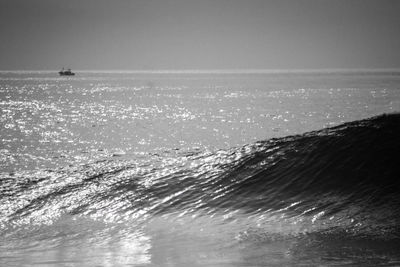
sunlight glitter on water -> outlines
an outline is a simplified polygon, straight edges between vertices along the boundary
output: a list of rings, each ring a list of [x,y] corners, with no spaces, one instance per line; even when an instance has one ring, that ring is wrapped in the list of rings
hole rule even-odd
[[[258,73],[236,76],[232,74],[192,73],[181,74],[149,73],[112,73],[104,74],[88,73],[69,79],[48,77],[49,73],[29,73],[3,73],[0,91],[2,95],[0,121],[3,127],[2,139],[7,151],[16,151],[11,157],[3,152],[0,158],[9,159],[1,162],[3,170],[11,170],[16,163],[20,169],[41,168],[77,162],[103,159],[111,155],[103,152],[112,151],[117,147],[124,148],[127,157],[136,153],[153,151],[157,153],[171,149],[188,149],[200,146],[207,149],[227,148],[268,138],[282,136],[333,125],[346,121],[384,112],[399,110],[398,90],[385,86],[381,88],[376,80],[371,83],[374,87],[370,89],[350,87],[352,76],[337,76],[334,81],[330,75],[320,75],[309,80],[309,74],[286,76],[285,72],[275,76],[270,73]],[[396,76],[383,76],[383,79],[395,79]],[[92,151],[84,155],[79,151]],[[291,83],[299,87],[287,87]],[[37,150],[36,143],[42,143]]]

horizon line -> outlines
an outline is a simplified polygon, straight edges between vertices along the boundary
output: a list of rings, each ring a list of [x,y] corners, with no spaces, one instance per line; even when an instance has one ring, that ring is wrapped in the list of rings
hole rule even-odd
[[[79,69],[73,70],[74,72],[99,73],[120,73],[157,74],[210,74],[214,73],[225,74],[249,74],[288,73],[297,73],[328,72],[400,72],[400,67],[398,68],[293,68],[283,69],[279,68],[275,69],[270,68],[262,69],[254,68],[256,69],[107,69],[109,70],[101,69]],[[1,70],[0,68],[0,72],[6,73],[7,72],[11,73],[14,72],[26,73],[39,72],[57,72],[60,70],[53,69],[31,70]]]

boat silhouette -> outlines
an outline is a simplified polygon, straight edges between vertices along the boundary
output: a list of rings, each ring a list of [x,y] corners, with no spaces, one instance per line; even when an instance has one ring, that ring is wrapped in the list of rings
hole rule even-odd
[[[63,67],[61,71],[59,71],[59,75],[62,76],[72,76],[76,74],[72,72],[71,69],[64,70],[64,69]]]

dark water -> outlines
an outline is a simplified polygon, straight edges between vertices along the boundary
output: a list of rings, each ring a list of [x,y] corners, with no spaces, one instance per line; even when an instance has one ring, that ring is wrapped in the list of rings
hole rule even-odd
[[[390,266],[400,266],[400,144],[400,114],[390,114],[347,123],[335,127],[293,136],[269,139],[240,147],[212,152],[197,150],[160,156],[156,154],[137,160],[105,160],[85,165],[73,165],[63,168],[3,173],[0,178],[0,266],[113,266]]]

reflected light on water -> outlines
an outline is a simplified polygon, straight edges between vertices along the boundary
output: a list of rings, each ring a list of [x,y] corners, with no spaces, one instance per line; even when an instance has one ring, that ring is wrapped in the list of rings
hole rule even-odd
[[[102,266],[106,267],[110,266],[138,266],[146,265],[151,263],[151,239],[139,229],[131,230],[125,225],[100,223],[92,220],[64,218],[51,226],[46,228],[40,227],[32,231],[29,236],[21,240],[21,235],[25,236],[28,233],[16,232],[7,237],[7,242],[2,242],[0,246],[1,258],[6,260],[8,266],[29,266],[33,265],[64,266]]]

